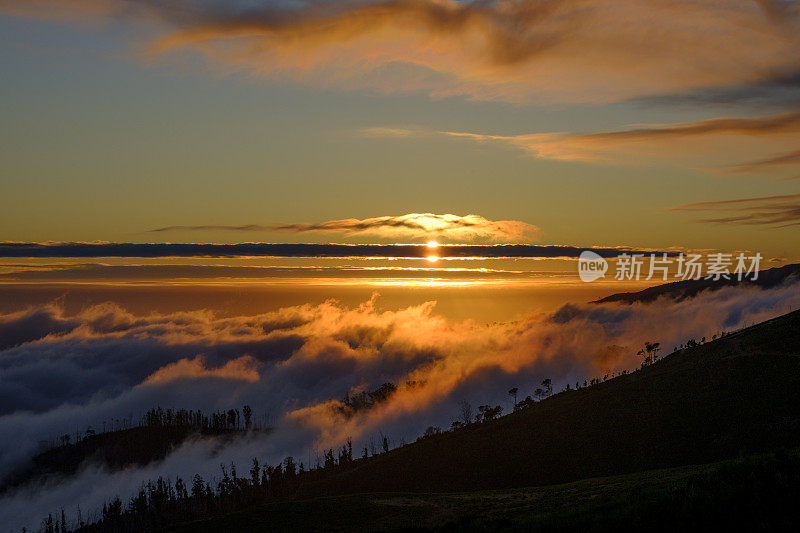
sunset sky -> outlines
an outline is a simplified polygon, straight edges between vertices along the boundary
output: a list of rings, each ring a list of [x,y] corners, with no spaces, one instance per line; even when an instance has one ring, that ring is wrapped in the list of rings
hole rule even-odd
[[[799,257],[800,190],[798,64],[800,45],[796,2],[768,0],[651,2],[394,0],[381,2],[245,1],[0,0],[2,142],[0,146],[0,238],[9,241],[216,242],[427,242],[425,231],[400,233],[275,230],[279,226],[424,213],[478,215],[489,221],[517,221],[536,228],[499,241],[563,245],[750,250],[790,261]],[[497,242],[489,233],[456,235],[448,242]]]
[[[762,255],[761,270],[800,262],[800,1],[783,0],[0,0],[0,428],[0,478],[32,458],[42,441],[143,413],[156,406],[217,411],[251,405],[275,432],[224,444],[225,462],[279,464],[287,455],[306,459],[352,440],[358,451],[388,434],[392,448],[414,440],[433,425],[449,428],[462,402],[509,407],[511,388],[525,398],[548,378],[555,390],[639,368],[644,344],[659,341],[665,355],[694,339],[710,338],[798,309],[800,293],[785,277],[762,289],[743,284],[693,296],[624,304],[595,301],[615,293],[635,291],[676,279],[580,279],[577,258],[587,249],[619,268],[618,253]],[[110,494],[135,495],[149,476],[217,475],[221,460],[210,441],[191,442],[152,467],[113,472],[85,469],[45,490],[0,492],[0,516],[17,531],[62,506],[97,511]],[[341,398],[396,383],[398,392],[375,408],[345,417]]]

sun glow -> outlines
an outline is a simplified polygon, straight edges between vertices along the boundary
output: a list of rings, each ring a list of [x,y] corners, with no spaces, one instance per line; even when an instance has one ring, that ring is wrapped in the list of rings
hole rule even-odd
[[[438,261],[439,258],[438,257],[434,255],[431,255],[426,258],[429,262],[433,263]]]
[[[431,240],[427,242],[427,247],[430,248],[436,248],[440,245],[439,244],[438,242],[434,240]]]

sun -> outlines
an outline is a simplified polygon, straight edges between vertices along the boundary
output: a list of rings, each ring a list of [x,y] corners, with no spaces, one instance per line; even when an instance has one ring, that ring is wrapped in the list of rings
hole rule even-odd
[[[438,242],[434,240],[431,240],[427,242],[427,247],[430,248],[436,248],[440,245],[439,244]]]
[[[431,262],[432,263],[437,262],[439,258],[438,257],[434,255],[429,255],[431,256],[426,257],[427,261]]]

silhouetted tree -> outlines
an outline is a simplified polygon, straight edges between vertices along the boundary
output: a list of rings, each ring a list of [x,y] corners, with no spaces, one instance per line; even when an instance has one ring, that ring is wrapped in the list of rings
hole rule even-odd
[[[245,405],[242,409],[242,413],[244,418],[245,424],[245,429],[250,429],[252,424],[252,410],[249,405]]]
[[[342,465],[351,463],[353,459],[352,440],[348,437],[346,444],[342,448],[339,454],[339,464]]]
[[[645,347],[636,354],[643,357],[642,366],[646,366],[653,363],[657,360],[657,353],[660,349],[660,343],[657,342],[653,343],[647,341],[644,346]]]
[[[429,426],[425,431],[424,436],[427,437],[440,434],[441,432],[441,428],[437,426]]]
[[[531,396],[527,395],[522,401],[518,402],[517,407],[517,409],[523,409],[532,407],[535,403]]]
[[[546,379],[542,381],[542,385],[544,388],[544,396],[546,397],[551,395],[552,393],[552,382],[550,378],[546,378]]]
[[[325,452],[324,457],[324,468],[329,469],[334,467],[336,463],[334,455],[332,448]]]
[[[252,466],[250,470],[251,478],[251,482],[254,487],[259,487],[260,483],[261,476],[260,471],[261,473],[261,468],[258,459],[254,457],[252,461]]]
[[[191,493],[192,498],[198,502],[204,498],[205,494],[205,482],[200,474],[195,474],[193,478]]]
[[[284,461],[284,473],[287,479],[292,479],[296,476],[297,470],[297,466],[293,457],[289,456]]]
[[[510,389],[509,389],[508,393],[513,399],[513,409],[516,410],[517,406],[517,401],[518,387],[514,387]]]
[[[185,483],[182,478],[178,477],[175,482],[175,486],[176,498],[184,500],[188,499],[188,491],[186,487]]]
[[[472,408],[471,404],[465,400],[462,400],[459,405],[460,405],[460,420],[463,425],[467,425],[471,423],[473,419],[473,415]]]
[[[501,414],[502,410],[502,406],[498,405],[499,406],[492,407],[488,405],[480,405],[479,408],[479,415],[482,421],[486,421],[493,420]]]
[[[369,409],[380,403],[384,402],[397,391],[397,387],[394,383],[386,382],[376,389],[372,391],[363,391],[352,395],[348,392],[342,400],[341,405],[338,409],[341,413],[349,416],[360,410]],[[407,386],[416,386],[415,382],[408,382]]]

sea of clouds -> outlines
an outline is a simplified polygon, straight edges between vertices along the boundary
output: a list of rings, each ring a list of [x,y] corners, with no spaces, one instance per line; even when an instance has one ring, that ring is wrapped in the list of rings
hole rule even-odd
[[[235,462],[243,472],[253,457],[273,465],[289,455],[313,466],[320,452],[352,438],[357,452],[386,434],[393,446],[412,441],[432,425],[447,427],[458,415],[460,401],[509,407],[508,389],[519,386],[521,400],[549,377],[556,388],[639,366],[636,354],[645,341],[660,341],[664,355],[691,338],[700,339],[774,317],[800,307],[800,283],[769,289],[728,287],[679,302],[663,299],[647,304],[566,304],[556,312],[530,315],[509,322],[486,324],[473,321],[452,321],[435,313],[435,301],[397,310],[379,311],[375,297],[353,308],[332,301],[319,305],[303,305],[254,316],[220,317],[209,311],[135,315],[112,303],[90,307],[69,316],[58,303],[0,316],[0,479],[27,465],[41,441],[134,419],[155,406],[211,411],[251,405],[256,415],[276,427],[270,434],[254,433],[221,447],[212,439],[189,440],[160,463],[113,473],[89,463],[73,478],[19,488],[0,496],[0,514],[8,531],[38,525],[42,517],[63,507],[72,519],[79,505],[86,520],[113,496],[131,497],[145,480],[161,475],[189,479],[197,472],[209,479],[218,473],[220,463]],[[373,389],[390,380],[400,387],[388,401],[348,417],[336,408],[346,393]]]

